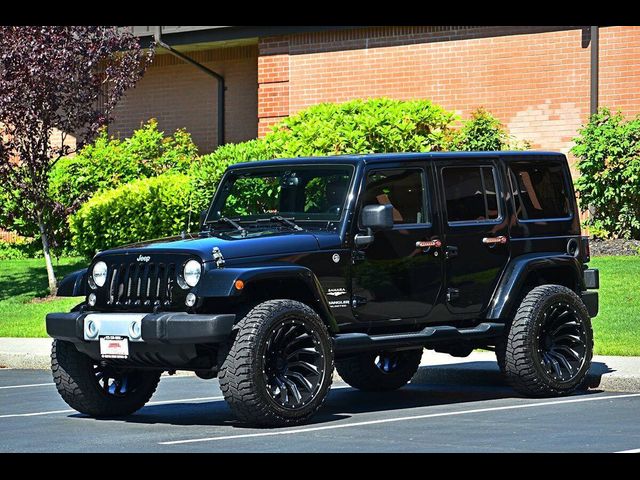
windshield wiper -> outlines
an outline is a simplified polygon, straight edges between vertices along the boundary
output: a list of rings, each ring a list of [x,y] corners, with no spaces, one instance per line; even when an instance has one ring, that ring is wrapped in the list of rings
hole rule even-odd
[[[304,229],[295,223],[294,222],[295,218],[286,218],[282,216],[278,215],[276,215],[271,217],[268,219],[288,226],[292,228],[297,231],[301,231]]]
[[[241,234],[244,238],[247,234],[247,230],[235,221],[227,217],[223,216],[212,222],[206,222],[209,223],[224,223],[231,226],[241,233]]]

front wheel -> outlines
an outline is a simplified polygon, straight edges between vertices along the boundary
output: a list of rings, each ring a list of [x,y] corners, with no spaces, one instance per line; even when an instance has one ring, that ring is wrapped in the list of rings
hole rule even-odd
[[[129,415],[143,407],[149,400],[155,391],[160,379],[161,372],[157,371],[130,370],[122,369],[96,362],[86,355],[78,351],[72,343],[55,339],[52,346],[51,363],[53,376],[58,392],[68,405],[79,412],[95,417],[116,417]]]
[[[334,365],[331,341],[326,327],[315,311],[301,302],[283,299],[263,302],[251,310],[237,325],[237,334],[223,361],[219,374],[220,387],[229,406],[239,419],[248,423],[264,426],[285,426],[303,423],[319,409],[327,396],[331,384]]]
[[[518,392],[531,396],[551,396],[564,395],[572,392],[582,384],[590,368],[593,348],[593,337],[591,321],[585,306],[577,294],[570,289],[559,285],[543,285],[535,288],[527,294],[518,309],[509,331],[504,354],[504,367],[507,380]]]
[[[419,368],[423,352],[423,348],[410,350],[366,353],[336,361],[336,368],[342,379],[352,387],[366,391],[392,391],[400,388],[409,382]]]

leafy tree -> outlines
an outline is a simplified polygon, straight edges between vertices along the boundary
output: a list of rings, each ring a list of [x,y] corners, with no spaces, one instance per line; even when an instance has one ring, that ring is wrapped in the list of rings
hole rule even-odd
[[[107,123],[116,104],[127,90],[135,85],[142,75],[152,53],[143,53],[137,40],[130,32],[112,26],[0,26],[0,183],[3,188],[2,196],[12,208],[5,216],[6,225],[30,236],[36,228],[42,242],[51,295],[56,293],[56,280],[50,256],[50,238],[55,238],[54,219],[64,213],[64,207],[54,201],[49,194],[48,183],[51,169],[59,159],[73,152],[68,136],[75,136],[78,145],[94,137],[100,127]]]

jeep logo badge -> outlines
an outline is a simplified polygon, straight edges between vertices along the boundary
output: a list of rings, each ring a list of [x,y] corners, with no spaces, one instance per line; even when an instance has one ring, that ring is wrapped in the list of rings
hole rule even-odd
[[[149,262],[151,258],[150,256],[145,256],[142,255],[138,256],[136,260],[139,262]]]

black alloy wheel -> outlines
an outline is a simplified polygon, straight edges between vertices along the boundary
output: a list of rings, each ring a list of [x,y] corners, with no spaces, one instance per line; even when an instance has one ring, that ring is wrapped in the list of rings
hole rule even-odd
[[[548,375],[560,382],[571,381],[581,369],[586,359],[587,339],[586,328],[574,307],[565,302],[558,302],[547,307],[543,314],[543,320],[540,328],[537,353],[540,361]]]
[[[324,375],[324,363],[319,332],[313,330],[300,320],[292,319],[274,327],[270,333],[265,346],[263,370],[264,379],[271,399],[283,407],[293,409],[299,408],[305,405],[315,397],[321,386]]]

